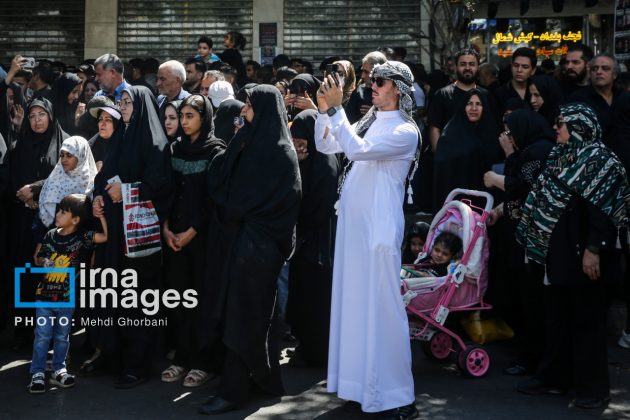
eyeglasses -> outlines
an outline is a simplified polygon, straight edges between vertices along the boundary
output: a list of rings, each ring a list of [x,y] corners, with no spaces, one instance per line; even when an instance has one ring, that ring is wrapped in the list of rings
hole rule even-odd
[[[555,118],[555,126],[559,128],[560,127],[565,124],[564,116],[560,115]]]
[[[133,104],[133,101],[129,100],[130,99],[126,99],[118,102],[119,107],[121,108],[125,107],[125,108]]]
[[[60,159],[67,158],[73,158],[71,157],[75,156],[70,153],[65,152],[61,151],[59,154]]]
[[[510,130],[506,130],[505,132],[504,130],[504,135],[509,137],[510,135],[511,137],[511,132]]]
[[[42,119],[48,115],[48,114],[44,112],[41,112],[37,113],[29,114],[28,119],[31,120],[37,120]]]
[[[371,82],[377,86],[379,88],[384,86],[386,79],[379,77],[375,78],[371,78]]]

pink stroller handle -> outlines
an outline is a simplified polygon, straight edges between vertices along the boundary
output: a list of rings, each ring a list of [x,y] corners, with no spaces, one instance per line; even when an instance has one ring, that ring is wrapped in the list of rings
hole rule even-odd
[[[494,201],[493,197],[489,193],[482,191],[473,190],[465,189],[455,189],[450,192],[445,201],[447,203],[453,200],[456,196],[461,195],[471,196],[483,198],[486,200],[485,208],[484,209],[485,213],[489,213],[493,209]]]

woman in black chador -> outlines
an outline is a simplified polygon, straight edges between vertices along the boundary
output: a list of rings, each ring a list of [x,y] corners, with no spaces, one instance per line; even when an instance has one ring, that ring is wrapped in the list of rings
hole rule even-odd
[[[175,199],[162,230],[163,237],[166,244],[165,255],[166,277],[168,288],[178,290],[182,296],[187,289],[201,290],[205,275],[207,238],[208,203],[206,199],[207,181],[206,171],[214,155],[223,148],[223,142],[214,136],[212,105],[209,99],[200,95],[191,95],[182,101],[178,109],[181,123],[181,136],[171,143],[171,162],[175,187]],[[194,324],[199,317],[198,308],[189,308],[179,306],[171,311],[169,327],[173,327],[175,338],[175,356],[172,365],[162,372],[161,378],[162,382],[174,382],[184,378],[183,386],[190,387],[200,386],[209,379],[206,366],[207,360],[203,360],[198,350]]]
[[[213,351],[223,346],[225,353],[222,376],[217,395],[209,399],[201,408],[201,413],[212,414],[232,410],[247,399],[250,377],[257,386],[269,393],[279,396],[283,391],[279,369],[276,335],[272,329],[277,280],[282,264],[292,253],[294,246],[294,229],[300,206],[301,186],[297,156],[291,141],[283,100],[276,87],[260,85],[250,91],[242,114],[247,122],[231,141],[226,151],[211,162],[209,170],[209,193],[216,206],[210,220],[206,283],[202,298],[202,321],[199,327],[204,341]]]
[[[8,197],[11,201],[10,208],[9,241],[10,267],[22,267],[26,263],[32,263],[36,244],[32,228],[34,217],[37,213],[37,203],[42,186],[59,159],[59,154],[62,143],[69,136],[60,127],[53,113],[52,104],[46,99],[35,99],[29,103],[18,139],[13,150],[9,151],[10,171],[9,178]],[[22,281],[20,287],[21,301],[33,301],[36,282]],[[20,340],[27,340],[31,335],[32,329],[19,327],[15,330]]]
[[[485,172],[489,170],[493,164],[501,161],[501,150],[498,140],[499,128],[491,112],[485,95],[481,94],[477,89],[472,89],[466,94],[465,107],[457,110],[444,129],[436,147],[434,158],[434,195],[433,206],[435,213],[442,207],[447,196],[454,188],[462,188],[478,190],[484,190],[483,177]]]
[[[161,252],[137,258],[125,257],[121,183],[140,183],[140,200],[152,200],[161,223],[163,222],[172,196],[171,171],[167,150],[167,141],[159,118],[156,100],[148,88],[141,86],[131,86],[124,90],[121,98],[120,112],[124,121],[113,134],[101,170],[95,180],[94,215],[104,212],[109,228],[108,242],[96,250],[96,266],[103,268],[113,268],[120,275],[124,269],[133,269],[137,272],[139,296],[146,289],[158,289],[161,270]],[[112,355],[119,344],[122,360],[122,373],[115,385],[121,388],[130,388],[144,381],[149,373],[155,340],[153,327],[131,327],[127,326],[120,329],[118,338],[112,328],[102,328],[96,336],[96,347],[106,355]],[[132,318],[145,318],[144,313],[139,309],[119,309],[117,315]],[[99,355],[95,355],[84,368],[95,363]]]
[[[326,155],[316,150],[314,133],[317,111],[313,110],[301,111],[294,119],[291,128],[291,134],[297,151],[302,182],[302,198],[296,230],[296,249],[290,263],[289,280],[289,296],[287,306],[288,321],[291,327],[291,331],[300,343],[291,359],[291,365],[311,364],[324,366],[327,360],[332,280],[332,263],[335,226],[334,205],[337,195],[338,178],[340,165],[335,155]]]

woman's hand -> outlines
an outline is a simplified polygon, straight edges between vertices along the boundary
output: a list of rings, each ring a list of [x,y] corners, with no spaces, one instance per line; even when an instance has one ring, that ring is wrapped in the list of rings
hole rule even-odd
[[[108,193],[113,203],[118,203],[122,201],[121,184],[121,183],[116,182],[114,183],[108,184],[105,188],[105,189]]]
[[[167,220],[164,224],[163,229],[163,233],[165,241],[167,244],[173,251],[178,252],[181,250],[181,247],[177,245],[176,240],[176,236],[169,228],[168,222]]]
[[[489,216],[486,222],[487,226],[493,226],[503,215],[503,203],[501,203],[498,205],[490,211]]]
[[[293,102],[294,106],[299,109],[304,110],[310,109],[317,110],[317,107],[313,101],[308,96],[306,92],[305,92],[303,97],[296,97]]]
[[[497,174],[493,171],[487,171],[484,175],[484,184],[486,188],[491,188],[496,186],[496,182],[498,174]]]
[[[13,112],[13,117],[11,118],[11,122],[15,129],[18,130],[21,126],[24,119],[24,108],[19,104],[14,104],[12,108]]]
[[[499,142],[506,156],[507,157],[514,153],[516,149],[512,138],[509,134],[509,132],[505,131],[500,134],[499,138]]]
[[[81,102],[79,102],[76,109],[74,119],[75,117],[75,125],[79,123],[78,122],[81,117],[86,111],[86,104]]]
[[[93,202],[92,209],[93,215],[95,218],[99,218],[103,216],[104,216],[104,204],[103,197],[99,195],[95,197]]]
[[[30,200],[34,199],[34,195],[31,190],[31,186],[28,184],[26,185],[25,185],[17,191],[16,196],[18,199],[25,203]]]
[[[176,245],[180,248],[182,248],[189,244],[196,235],[197,233],[192,227],[181,233],[177,234],[175,234],[175,245]]]
[[[600,259],[599,255],[592,252],[587,249],[585,249],[582,262],[583,266],[583,272],[588,276],[590,280],[594,281],[599,279],[600,275]]]

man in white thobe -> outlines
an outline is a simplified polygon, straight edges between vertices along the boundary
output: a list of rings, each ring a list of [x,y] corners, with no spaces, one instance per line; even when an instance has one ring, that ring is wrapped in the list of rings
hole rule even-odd
[[[393,419],[411,419],[419,416],[415,404],[407,317],[400,293],[401,246],[404,234],[403,205],[406,179],[416,155],[420,138],[419,130],[411,117],[413,76],[407,66],[398,62],[391,61],[375,66],[372,72],[373,108],[358,122],[351,127],[341,106],[342,89],[329,74],[318,93],[319,112],[315,128],[317,150],[326,154],[344,153],[352,163],[342,175],[335,249],[327,389],[347,401],[346,408],[372,412],[382,412]]]

